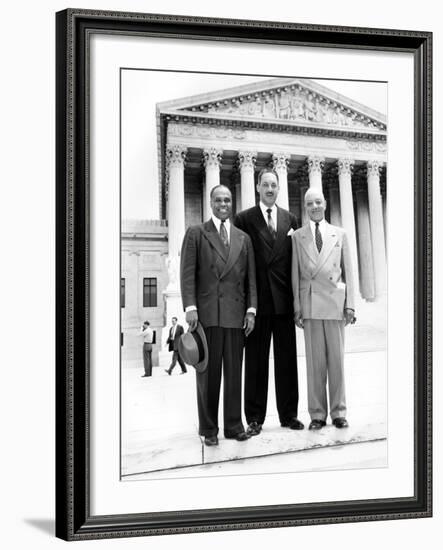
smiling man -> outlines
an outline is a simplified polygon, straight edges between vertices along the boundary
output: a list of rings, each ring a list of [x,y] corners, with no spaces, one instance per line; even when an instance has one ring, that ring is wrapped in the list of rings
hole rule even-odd
[[[199,433],[203,438],[207,446],[218,445],[218,409],[222,369],[224,380],[224,400],[223,409],[225,438],[243,441],[248,440],[241,418],[241,389],[244,336],[249,337],[254,328],[257,303],[254,256],[251,241],[245,233],[232,225],[229,219],[232,212],[232,197],[228,188],[219,184],[210,191],[212,215],[210,220],[200,225],[190,227],[185,234],[181,254],[181,293],[187,321],[192,332],[196,329],[199,321],[203,327],[208,345],[208,367],[203,373],[196,372]]]
[[[326,201],[321,191],[311,187],[305,194],[304,203],[309,219],[307,224],[292,235],[293,252],[292,257],[292,281],[294,300],[295,323],[299,328],[304,329],[307,368],[308,408],[311,419],[309,430],[318,430],[325,426],[328,413],[326,384],[329,390],[329,412],[333,425],[337,428],[347,428],[344,371],[344,325],[355,322],[354,289],[350,251],[346,234],[344,229],[330,225],[325,220]]]
[[[300,431],[305,426],[297,419],[298,407],[298,382],[297,359],[291,278],[291,235],[298,226],[295,215],[276,205],[280,187],[277,173],[271,168],[265,168],[259,173],[256,189],[260,199],[259,204],[238,214],[234,220],[234,224],[250,236],[255,253],[258,302],[255,330],[246,343],[245,364],[245,412],[248,425],[248,434],[259,435],[266,417],[268,388],[270,341],[273,336],[274,356],[274,376],[277,408],[281,426]]]

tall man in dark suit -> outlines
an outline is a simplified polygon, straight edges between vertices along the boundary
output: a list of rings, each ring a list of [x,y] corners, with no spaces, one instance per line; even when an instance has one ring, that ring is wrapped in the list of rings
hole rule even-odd
[[[170,329],[168,338],[166,342],[168,345],[168,349],[173,352],[170,368],[165,370],[170,376],[178,361],[181,368],[181,374],[185,374],[187,371],[186,367],[179,353],[178,349],[178,345],[180,337],[184,331],[183,327],[178,323],[177,317],[172,317],[171,321],[172,325]]]
[[[259,174],[256,188],[260,198],[259,205],[239,213],[234,220],[234,224],[250,236],[255,253],[258,299],[258,306],[255,329],[246,342],[245,389],[245,410],[249,435],[259,435],[265,420],[267,404],[270,340],[273,335],[275,384],[277,408],[281,426],[301,431],[305,427],[298,419],[298,382],[297,359],[291,278],[291,235],[297,227],[297,219],[292,213],[276,205],[279,188],[278,174],[271,168],[264,168]]]
[[[254,326],[257,301],[254,256],[250,237],[232,225],[229,220],[232,210],[232,197],[228,188],[219,184],[211,190],[211,203],[212,215],[210,220],[200,225],[190,227],[185,234],[181,254],[181,293],[187,321],[191,331],[195,330],[199,321],[203,326],[209,350],[207,369],[203,373],[196,372],[199,425],[199,434],[205,437],[205,445],[218,445],[218,409],[222,367],[224,380],[224,437],[241,441],[248,439],[241,418],[241,389],[244,334],[249,338]]]

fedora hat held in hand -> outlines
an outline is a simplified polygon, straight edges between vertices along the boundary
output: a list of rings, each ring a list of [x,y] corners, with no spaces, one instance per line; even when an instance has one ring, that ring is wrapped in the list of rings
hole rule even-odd
[[[178,347],[179,354],[185,363],[193,366],[199,374],[206,370],[208,361],[208,349],[206,337],[202,325],[198,321],[197,328],[192,332],[188,331],[180,336]]]

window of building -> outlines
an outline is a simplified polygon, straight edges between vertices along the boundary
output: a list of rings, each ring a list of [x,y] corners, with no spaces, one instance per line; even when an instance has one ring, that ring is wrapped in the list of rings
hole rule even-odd
[[[120,294],[121,308],[124,308],[125,306],[125,278],[121,278],[121,285],[120,289],[121,293]]]
[[[157,278],[143,278],[143,307],[157,307]]]

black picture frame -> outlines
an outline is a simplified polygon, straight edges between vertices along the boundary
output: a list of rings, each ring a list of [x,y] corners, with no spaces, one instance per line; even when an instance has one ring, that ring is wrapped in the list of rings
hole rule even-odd
[[[432,216],[431,205],[432,177],[431,150],[432,132],[432,32],[327,26],[274,22],[199,18],[195,17],[69,9],[56,14],[56,340],[56,536],[66,540],[72,540],[259,528],[428,517],[432,515],[432,303]],[[286,505],[264,505],[253,507],[95,516],[90,514],[89,453],[89,377],[89,209],[88,44],[92,33],[167,36],[193,39],[243,41],[258,43],[378,50],[389,52],[411,52],[414,57],[415,106],[414,249],[414,350],[415,391],[414,396],[415,425],[414,436],[414,497]]]

